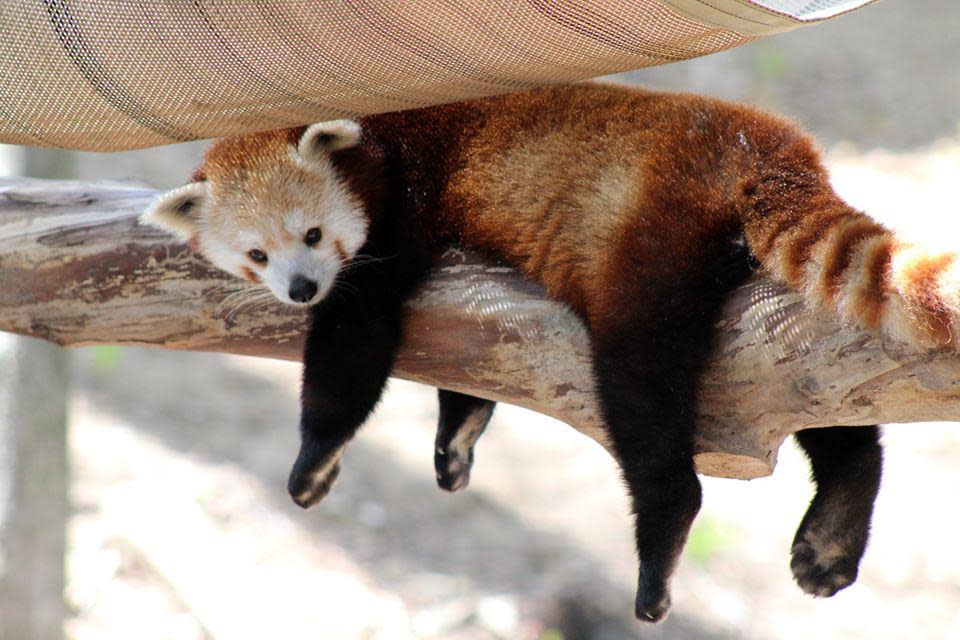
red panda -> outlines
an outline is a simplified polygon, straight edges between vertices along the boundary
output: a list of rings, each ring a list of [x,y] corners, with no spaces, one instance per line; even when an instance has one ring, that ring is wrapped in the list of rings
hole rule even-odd
[[[400,308],[447,245],[458,244],[510,263],[581,316],[591,336],[596,387],[604,422],[632,499],[640,568],[635,612],[641,620],[659,621],[670,608],[668,582],[700,505],[701,491],[691,460],[697,384],[711,346],[711,331],[725,295],[758,268],[801,292],[809,303],[849,323],[921,346],[952,343],[960,330],[960,272],[954,254],[932,254],[907,244],[835,195],[814,143],[792,123],[749,107],[691,95],[677,95],[586,83],[225,139],[212,145],[192,183],[158,199],[144,220],[179,232],[219,267],[270,289],[283,302],[313,306],[305,352],[301,424],[302,445],[288,485],[295,502],[306,507],[324,497],[337,474],[342,450],[376,404],[390,370],[400,334]],[[810,594],[828,596],[854,582],[866,543],[882,458],[876,426],[811,430],[797,435],[810,460],[818,490],[793,542],[791,566],[799,585]],[[458,488],[493,404],[465,396],[442,396],[441,428],[437,441],[437,471],[448,470],[447,488]]]

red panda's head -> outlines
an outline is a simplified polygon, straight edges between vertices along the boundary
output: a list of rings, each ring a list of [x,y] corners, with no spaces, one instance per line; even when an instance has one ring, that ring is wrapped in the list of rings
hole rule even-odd
[[[360,125],[350,120],[335,120],[297,129],[281,130],[223,139],[213,143],[192,182],[159,197],[140,219],[145,223],[166,229],[191,242],[214,265],[238,277],[266,286],[278,300],[294,306],[316,303],[329,293],[341,268],[355,256],[367,238],[369,220],[364,198],[352,191],[349,180],[338,171],[333,155],[357,146],[361,136]]]

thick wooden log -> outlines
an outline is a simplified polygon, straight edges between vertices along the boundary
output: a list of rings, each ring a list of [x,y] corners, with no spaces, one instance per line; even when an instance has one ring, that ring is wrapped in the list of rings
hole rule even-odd
[[[137,225],[136,219],[155,193],[130,185],[0,180],[0,329],[41,337],[62,345],[127,344],[299,359],[305,316],[273,303],[235,310],[228,295],[244,285],[215,270],[186,247],[161,232]],[[761,278],[732,293],[717,329],[718,343],[704,379],[700,404],[696,460],[698,470],[707,475],[753,479],[771,473],[782,441],[796,430],[814,427],[960,419],[960,358],[950,351],[918,353],[908,347],[842,328],[807,311],[794,293]],[[452,250],[408,307],[405,338],[395,371],[396,376],[523,406],[560,419],[606,446],[592,389],[589,342],[582,323],[565,307],[545,298],[540,289],[506,267],[487,264],[466,253]]]

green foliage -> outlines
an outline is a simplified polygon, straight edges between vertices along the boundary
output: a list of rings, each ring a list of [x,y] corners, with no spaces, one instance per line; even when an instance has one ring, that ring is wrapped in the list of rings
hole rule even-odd
[[[767,80],[777,80],[783,77],[790,68],[790,62],[788,57],[777,47],[767,44],[756,48],[753,60],[753,65],[756,72],[763,78]]]
[[[732,545],[736,537],[733,528],[728,524],[715,518],[704,516],[696,520],[691,530],[687,544],[685,548],[685,553],[699,564],[707,565],[712,557],[719,551]]]
[[[109,374],[118,368],[122,359],[123,352],[121,347],[115,346],[99,346],[93,347],[92,368],[96,375],[104,376]]]

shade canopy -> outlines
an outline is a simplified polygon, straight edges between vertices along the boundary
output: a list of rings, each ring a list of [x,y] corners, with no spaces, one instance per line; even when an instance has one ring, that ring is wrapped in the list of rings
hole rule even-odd
[[[137,148],[421,106],[575,80],[695,57],[832,17],[871,2],[865,0],[193,0],[0,0],[0,142],[105,151]]]

